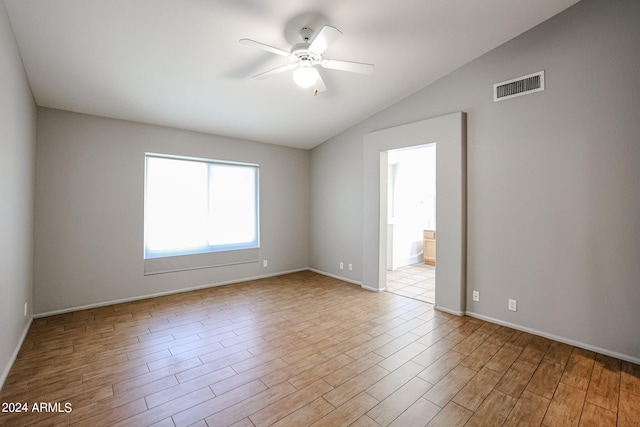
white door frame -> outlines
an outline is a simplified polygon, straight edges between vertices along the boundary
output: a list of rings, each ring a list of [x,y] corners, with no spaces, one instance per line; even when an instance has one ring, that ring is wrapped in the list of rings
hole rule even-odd
[[[386,284],[387,217],[387,151],[437,142],[436,161],[436,207],[438,246],[435,305],[437,309],[462,316],[466,309],[466,113],[458,112],[447,115],[369,133],[364,136],[363,239],[363,274],[362,287],[374,291],[384,291]]]

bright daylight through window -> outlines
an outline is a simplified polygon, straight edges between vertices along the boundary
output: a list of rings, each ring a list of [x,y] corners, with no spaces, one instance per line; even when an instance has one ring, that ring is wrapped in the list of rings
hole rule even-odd
[[[259,165],[167,156],[146,153],[144,225],[144,258],[148,259],[246,249],[259,247],[258,183]]]

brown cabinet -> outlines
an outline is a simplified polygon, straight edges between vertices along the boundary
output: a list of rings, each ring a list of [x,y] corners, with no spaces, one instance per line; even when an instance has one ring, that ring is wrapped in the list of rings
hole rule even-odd
[[[423,250],[424,264],[435,265],[436,261],[436,234],[435,230],[423,230]]]

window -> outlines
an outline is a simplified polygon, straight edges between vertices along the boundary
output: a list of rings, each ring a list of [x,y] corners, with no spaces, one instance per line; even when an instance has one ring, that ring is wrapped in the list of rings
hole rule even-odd
[[[194,268],[248,261],[245,257],[233,257],[225,256],[198,258],[196,262],[179,263],[175,261],[150,263],[164,265],[158,270],[154,268],[148,269],[147,261],[161,258],[202,254],[212,254],[229,251],[239,251],[259,248],[259,217],[258,213],[259,175],[259,165],[151,154],[147,153],[145,173],[144,246],[145,269],[146,273]],[[249,259],[257,259],[257,254]]]

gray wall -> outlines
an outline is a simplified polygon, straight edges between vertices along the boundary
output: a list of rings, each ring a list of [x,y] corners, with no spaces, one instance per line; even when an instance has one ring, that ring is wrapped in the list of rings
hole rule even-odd
[[[633,0],[583,0],[570,9],[465,66],[433,84],[315,148],[311,155],[311,228],[310,267],[361,282],[363,275],[358,259],[366,250],[362,245],[363,137],[369,132],[458,111],[467,111],[468,240],[467,245],[467,312],[479,316],[640,362],[640,279],[640,119],[640,86],[638,80],[640,65],[640,2]],[[541,70],[546,70],[546,91],[497,103],[492,102],[492,84]],[[356,260],[353,272],[340,271],[337,263],[346,256]],[[518,300],[518,312],[507,311],[507,297]],[[472,302],[471,291],[480,290],[481,302]]]
[[[33,244],[33,201],[36,109],[6,11],[4,3],[0,1],[0,323],[2,330],[0,334],[0,388],[4,381],[22,335],[31,320]],[[27,316],[22,315],[25,301],[29,306]]]
[[[38,314],[209,285],[232,282],[306,268],[308,264],[309,194],[309,151],[171,129],[48,109],[38,108],[35,194],[34,311]],[[260,164],[261,260],[268,259],[268,268],[263,268],[262,262],[143,276],[143,224],[144,152],[152,152],[255,163]]]

